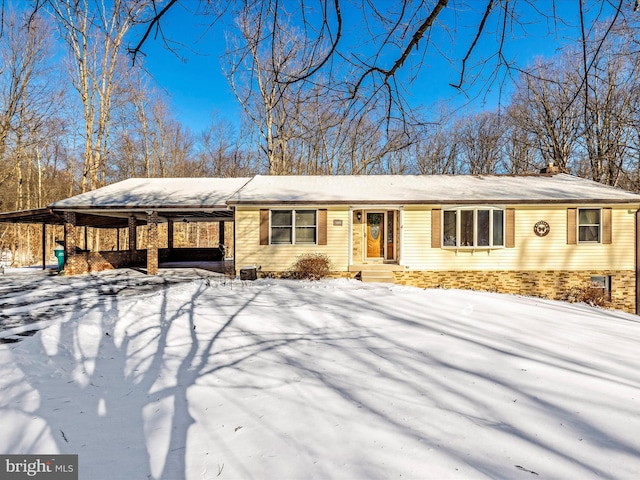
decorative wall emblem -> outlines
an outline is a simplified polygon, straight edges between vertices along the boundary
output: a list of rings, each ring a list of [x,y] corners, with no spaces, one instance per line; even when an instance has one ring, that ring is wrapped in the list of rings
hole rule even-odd
[[[534,232],[537,236],[542,237],[546,236],[549,233],[550,229],[550,225],[545,221],[538,221],[534,226]]]

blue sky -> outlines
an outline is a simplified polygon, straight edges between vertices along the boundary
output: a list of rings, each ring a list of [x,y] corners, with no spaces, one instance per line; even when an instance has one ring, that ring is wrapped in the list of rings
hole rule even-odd
[[[150,37],[143,47],[145,55],[143,62],[147,70],[153,77],[158,87],[170,97],[169,102],[173,108],[178,120],[197,133],[210,125],[213,114],[232,120],[238,117],[239,107],[221,68],[221,57],[225,50],[224,32],[221,26],[207,27],[208,18],[194,15],[177,4],[163,24],[164,36],[176,43],[171,45],[174,51],[169,51],[163,43]]]
[[[168,95],[177,119],[197,133],[208,126],[213,115],[235,121],[239,118],[240,109],[222,71],[221,58],[225,50],[225,27],[222,22],[209,27],[210,18],[196,15],[178,4],[164,18],[163,28],[166,38],[174,40],[176,53],[169,52],[160,41],[150,38],[144,46],[144,64],[157,83]],[[498,92],[500,84],[495,82],[479,96],[473,87],[462,95],[448,84],[457,82],[460,60],[471,40],[473,31],[466,25],[476,25],[482,12],[467,10],[456,14],[455,21],[458,44],[453,44],[447,35],[438,39],[438,45],[448,53],[452,61],[447,61],[436,55],[427,58],[417,79],[409,88],[412,105],[428,108],[436,102],[444,102],[451,108],[463,108],[467,111],[495,108],[499,100],[503,103],[508,100],[509,84],[500,100]],[[551,56],[570,36],[574,38],[578,31],[571,29],[577,24],[578,6],[577,1],[555,0],[556,10],[563,22],[554,25],[532,15],[532,11],[523,11],[522,22],[527,23],[526,32],[517,28],[511,32],[505,51],[509,59],[515,61],[522,67],[538,56]],[[478,63],[496,50],[496,35],[488,30],[469,64]],[[357,37],[359,25],[346,25],[345,44]],[[549,12],[553,1],[537,2],[536,6]],[[199,3],[194,0],[187,0],[183,3],[194,10]],[[453,18],[451,11],[440,16],[444,22]],[[548,33],[559,26],[559,33]],[[485,78],[486,72],[478,78]]]

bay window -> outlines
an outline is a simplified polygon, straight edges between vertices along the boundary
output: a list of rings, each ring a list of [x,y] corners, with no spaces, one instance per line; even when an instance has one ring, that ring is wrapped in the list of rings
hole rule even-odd
[[[443,247],[463,248],[504,247],[505,227],[504,210],[496,208],[475,208],[462,207],[443,210]]]

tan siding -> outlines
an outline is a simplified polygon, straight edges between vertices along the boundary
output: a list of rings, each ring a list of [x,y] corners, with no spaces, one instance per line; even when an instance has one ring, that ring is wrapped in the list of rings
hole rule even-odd
[[[460,250],[441,248],[431,248],[432,234],[431,224],[433,208],[438,206],[405,206],[402,216],[403,220],[400,249],[403,264],[409,270],[463,271],[474,270],[490,271],[597,270],[633,270],[635,263],[635,225],[634,212],[638,207],[613,207],[611,211],[611,244],[567,244],[567,205],[550,206],[546,207],[516,206],[514,226],[515,248],[499,248],[491,250]],[[332,259],[334,271],[344,271],[348,268],[349,250],[349,207],[327,207],[327,245],[260,245],[260,208],[239,207],[236,213],[236,267],[255,264],[262,267],[263,271],[286,271],[299,254],[322,251]],[[533,227],[540,219],[550,224],[550,233],[542,238],[534,234]],[[342,220],[342,225],[334,225],[334,220]],[[356,227],[353,242],[357,242]],[[354,263],[359,262],[354,253]]]
[[[403,264],[411,266],[415,264],[425,264],[428,257],[429,250],[440,253],[442,249],[431,249],[431,226],[432,211],[426,208],[420,209],[413,208],[405,208],[403,215],[403,220],[401,240],[400,244],[402,260]]]
[[[236,250],[235,254],[236,262],[236,270],[246,265],[254,265],[262,267],[262,271],[270,271],[279,272],[288,270],[297,256],[306,253],[325,253],[332,261],[334,270],[343,271],[347,269],[348,263],[349,212],[347,207],[329,208],[327,212],[326,245],[260,245],[260,208],[239,207],[236,211]],[[343,225],[334,225],[334,220],[341,220]]]
[[[567,206],[532,207],[528,206],[515,207],[516,212],[514,225],[515,247],[489,250],[460,250],[441,248],[429,248],[431,241],[431,206],[405,208],[403,231],[403,264],[408,268],[414,270],[571,270],[590,270],[595,269],[628,270],[634,268],[635,237],[633,208],[612,208],[612,244],[585,244],[567,245]],[[544,237],[537,237],[532,228],[539,220],[546,220],[550,225],[550,233]]]

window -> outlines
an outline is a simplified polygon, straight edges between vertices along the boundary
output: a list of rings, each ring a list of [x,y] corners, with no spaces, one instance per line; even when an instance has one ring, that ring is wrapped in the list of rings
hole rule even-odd
[[[303,211],[295,211],[295,243],[302,244],[316,244],[316,211],[312,210]]]
[[[443,246],[461,248],[503,247],[505,235],[504,228],[504,211],[496,208],[458,208],[443,211]]]
[[[446,246],[456,246],[457,230],[457,211],[453,210],[451,211],[444,211],[443,216],[444,225],[443,232],[444,230],[443,245]]]
[[[590,278],[591,288],[591,292],[606,299],[610,301],[611,299],[611,276],[593,276]]]
[[[271,210],[271,244],[317,244],[317,215],[315,210]]]
[[[578,209],[578,241],[581,242],[600,243],[601,239],[601,209]]]

